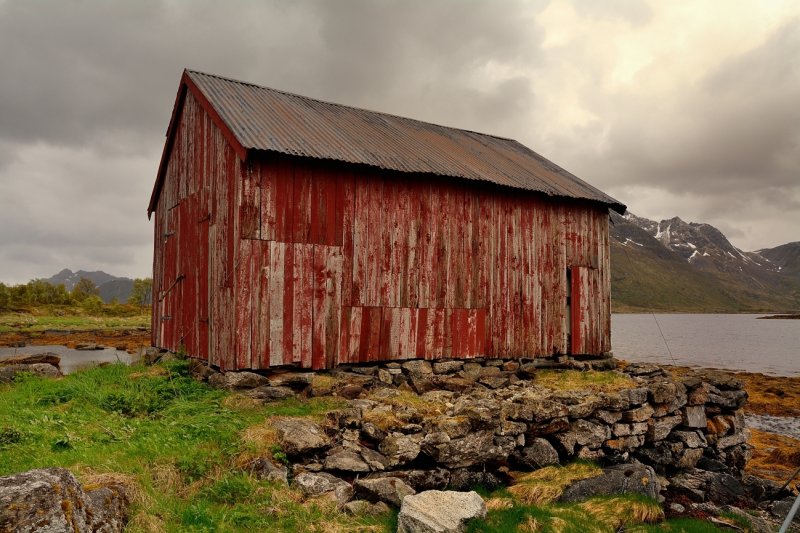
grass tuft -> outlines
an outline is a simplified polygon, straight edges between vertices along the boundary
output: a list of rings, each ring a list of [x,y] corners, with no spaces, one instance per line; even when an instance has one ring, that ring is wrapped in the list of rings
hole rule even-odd
[[[575,462],[565,466],[550,466],[528,473],[516,475],[512,486],[508,488],[508,492],[519,502],[526,505],[541,505],[553,502],[562,494],[565,488],[576,481],[601,475],[602,471],[598,466],[585,462]]]
[[[541,370],[536,373],[536,383],[545,387],[556,390],[578,390],[596,392],[614,392],[635,387],[635,383],[628,375],[615,371],[589,371],[567,370]]]

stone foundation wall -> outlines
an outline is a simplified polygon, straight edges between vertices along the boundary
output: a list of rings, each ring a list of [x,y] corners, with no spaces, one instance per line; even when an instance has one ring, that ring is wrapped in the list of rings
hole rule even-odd
[[[491,360],[429,362],[420,360],[341,368],[326,374],[288,372],[265,375],[246,372],[219,374],[205,367],[197,367],[198,376],[216,386],[240,390],[252,398],[269,401],[297,394],[312,396],[335,394],[349,399],[347,408],[329,414],[324,424],[300,419],[283,420],[276,427],[279,443],[291,462],[287,473],[301,481],[314,473],[332,483],[343,482],[357,491],[365,479],[398,478],[416,491],[449,488],[460,490],[479,485],[490,487],[508,484],[510,471],[531,470],[552,464],[587,458],[603,465],[638,462],[651,466],[664,482],[692,499],[703,501],[713,481],[721,476],[740,481],[749,453],[742,409],[748,398],[741,382],[726,375],[703,370],[674,376],[654,365],[632,364],[618,371],[630,377],[621,389],[599,392],[544,387],[537,383],[537,374],[543,366],[585,369],[616,367],[613,359],[586,361],[565,360],[526,362]],[[270,476],[281,465],[266,465]]]

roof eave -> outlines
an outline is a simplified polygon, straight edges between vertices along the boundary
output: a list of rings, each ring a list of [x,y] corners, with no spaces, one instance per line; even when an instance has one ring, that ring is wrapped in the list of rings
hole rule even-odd
[[[247,158],[248,149],[237,139],[232,130],[224,121],[213,107],[204,93],[193,81],[188,70],[184,70],[180,82],[175,102],[166,135],[166,139],[157,174],[156,182],[153,189],[147,211],[149,220],[156,208],[166,172],[168,160],[174,143],[174,139],[180,123],[180,119],[187,91],[191,91],[194,97],[216,125],[239,158],[243,161]]]

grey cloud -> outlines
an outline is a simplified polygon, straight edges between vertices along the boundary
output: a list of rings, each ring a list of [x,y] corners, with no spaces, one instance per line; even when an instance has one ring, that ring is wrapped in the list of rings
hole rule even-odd
[[[610,151],[598,155],[608,159],[617,171],[611,179],[615,182],[650,181],[673,191],[680,191],[688,187],[697,192],[717,192],[722,188],[744,192],[769,187],[795,187],[800,173],[800,107],[796,103],[800,97],[800,72],[793,58],[800,57],[800,21],[794,19],[758,48],[721,64],[696,86],[687,86],[669,102],[655,102],[647,94],[623,95],[631,104],[619,107],[623,116],[615,116],[611,126]]]
[[[800,56],[799,22],[789,20],[764,43],[743,55],[722,60],[697,84],[687,84],[664,98],[637,87],[620,93],[603,84],[610,73],[591,47],[608,43],[587,42],[542,49],[545,31],[534,18],[548,2],[419,0],[231,2],[161,0],[113,1],[0,1],[0,167],[0,280],[24,281],[33,276],[48,276],[64,267],[107,270],[119,275],[146,275],[150,267],[152,230],[144,215],[182,68],[186,67],[228,76],[314,97],[517,139],[603,189],[625,191],[634,185],[664,192],[671,198],[670,213],[694,220],[725,221],[734,207],[748,219],[731,223],[730,230],[755,236],[741,224],[756,228],[767,226],[765,209],[785,210],[787,221],[799,219],[800,75],[795,58]],[[645,29],[659,12],[636,0],[609,0],[603,3],[578,1],[573,6],[584,17]],[[562,126],[556,117],[571,110],[546,108],[550,79],[566,79],[583,107],[596,117],[579,126]],[[636,212],[637,199],[621,197]]]

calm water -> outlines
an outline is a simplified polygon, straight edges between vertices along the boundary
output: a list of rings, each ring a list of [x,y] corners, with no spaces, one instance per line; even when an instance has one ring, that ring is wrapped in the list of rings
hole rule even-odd
[[[776,375],[792,376],[800,374],[800,320],[757,320],[758,315],[708,314],[612,314],[612,345],[615,357],[629,361],[719,368],[758,372]],[[659,331],[659,324],[663,333],[664,339]]]
[[[43,346],[29,346],[18,348],[0,347],[0,356],[24,354],[36,354],[48,352],[55,353],[61,357],[60,367],[63,374],[67,374],[83,368],[90,367],[103,362],[121,362],[127,364],[131,363],[134,357],[126,352],[112,348],[106,348],[102,350],[81,351],[58,345],[47,345]]]

